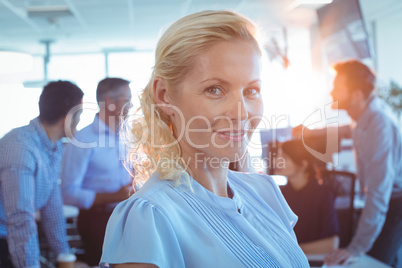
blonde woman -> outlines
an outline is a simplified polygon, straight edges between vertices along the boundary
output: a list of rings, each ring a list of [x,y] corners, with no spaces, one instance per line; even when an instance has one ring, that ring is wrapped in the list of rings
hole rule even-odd
[[[278,188],[270,177],[255,174],[237,173],[228,170],[229,162],[237,161],[246,151],[247,144],[263,113],[263,107],[260,89],[261,52],[255,37],[255,26],[241,15],[226,11],[204,11],[187,16],[174,23],[162,36],[157,46],[153,75],[141,97],[142,118],[134,122],[131,139],[135,156],[132,160],[137,172],[146,181],[142,188],[127,200],[118,205],[109,220],[103,248],[102,265],[116,267],[308,267],[307,261],[296,240],[293,228],[297,218],[288,206]]]

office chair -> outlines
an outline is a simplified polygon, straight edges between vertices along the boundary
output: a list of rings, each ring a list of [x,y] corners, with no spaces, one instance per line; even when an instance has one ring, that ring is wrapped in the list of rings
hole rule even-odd
[[[354,207],[355,192],[356,174],[344,171],[326,170],[321,171],[322,179],[322,183],[328,185],[333,191],[335,198],[335,208],[337,212],[338,219],[340,231],[340,247],[346,247],[350,242],[354,234],[356,226],[356,220],[357,214]]]

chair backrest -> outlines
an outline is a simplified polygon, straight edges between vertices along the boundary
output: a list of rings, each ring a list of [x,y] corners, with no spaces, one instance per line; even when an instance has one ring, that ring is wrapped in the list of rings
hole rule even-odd
[[[335,198],[335,208],[337,212],[338,219],[340,230],[340,247],[344,247],[348,245],[353,237],[356,226],[355,225],[355,219],[356,215],[354,207],[355,189],[356,180],[356,176],[353,172],[326,170],[321,173],[324,184],[328,185],[333,190]]]

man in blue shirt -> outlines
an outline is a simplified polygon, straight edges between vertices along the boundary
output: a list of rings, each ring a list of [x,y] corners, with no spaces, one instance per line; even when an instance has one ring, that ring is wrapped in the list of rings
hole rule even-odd
[[[48,241],[52,250],[57,254],[70,252],[66,236],[65,219],[63,213],[63,205],[58,182],[60,173],[63,150],[60,139],[68,133],[74,133],[79,120],[80,112],[72,114],[68,112],[73,108],[82,103],[83,92],[75,85],[66,81],[51,82],[45,86],[39,100],[40,115],[31,121],[29,125],[12,130],[0,140],[0,249],[0,267],[40,267],[38,233],[35,218],[36,211],[40,212],[41,221]]]
[[[357,173],[361,189],[365,195],[366,201],[354,236],[350,244],[344,249],[339,249],[326,256],[326,264],[338,264],[343,262],[351,256],[366,253],[379,260],[390,265],[395,265],[397,252],[402,243],[402,184],[402,141],[401,134],[390,108],[384,101],[374,96],[373,91],[375,87],[375,76],[368,67],[357,61],[354,60],[340,63],[335,66],[336,73],[331,94],[337,106],[333,108],[346,110],[349,115],[353,120],[351,131],[356,155]]]
[[[131,91],[129,87],[129,81],[118,78],[107,78],[99,82],[97,89],[97,101],[100,109],[92,124],[79,131],[67,146],[63,159],[62,182],[62,191],[64,202],[80,208],[80,212],[77,223],[85,251],[85,261],[90,265],[98,265],[101,257],[103,241],[107,222],[116,203],[128,199],[131,188],[131,176],[122,163],[124,157],[121,153],[119,143],[119,128],[121,120],[125,118],[131,105]]]

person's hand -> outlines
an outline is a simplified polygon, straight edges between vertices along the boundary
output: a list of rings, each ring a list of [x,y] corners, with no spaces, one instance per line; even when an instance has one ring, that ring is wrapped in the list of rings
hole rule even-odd
[[[76,261],[74,265],[74,268],[90,268],[90,266],[85,263],[80,261]]]
[[[353,258],[354,256],[351,252],[345,249],[338,249],[328,254],[324,259],[324,263],[329,266],[332,265],[341,265],[345,264]]]
[[[301,124],[297,126],[292,129],[292,137],[295,139],[301,139],[302,137],[303,132],[305,132],[309,130],[308,128]]]

